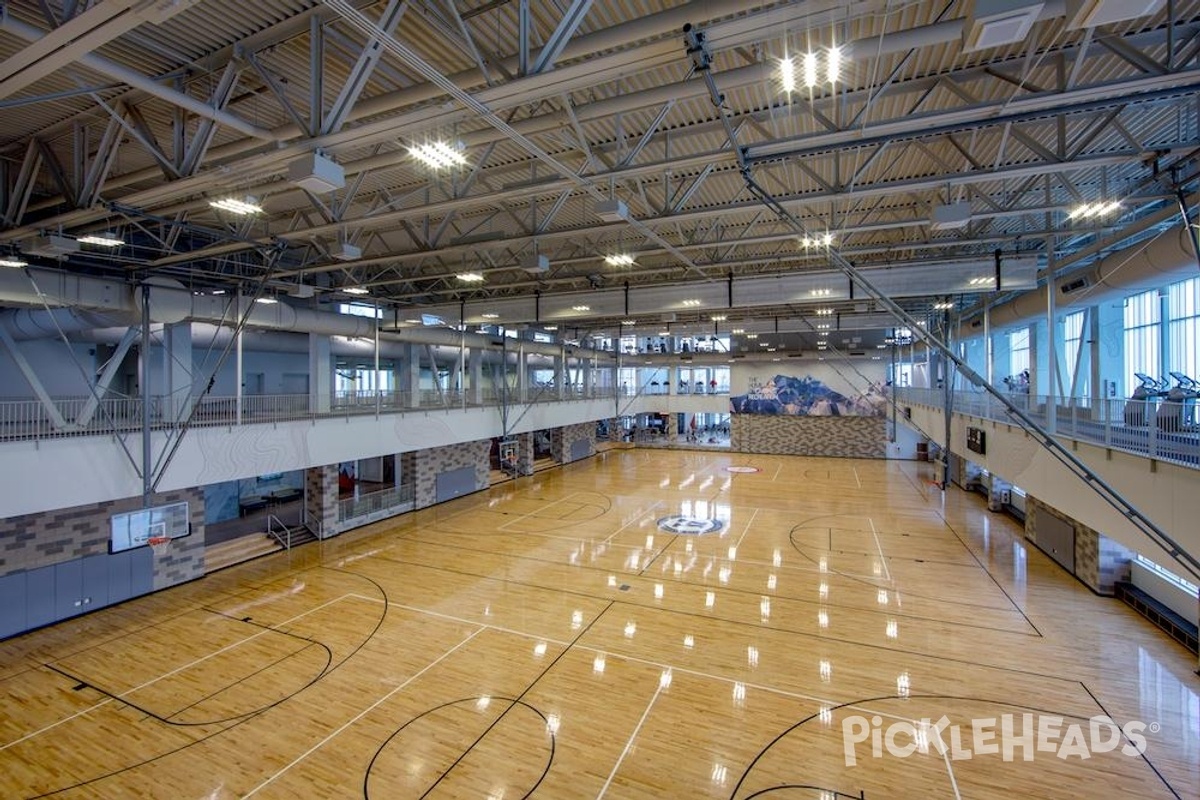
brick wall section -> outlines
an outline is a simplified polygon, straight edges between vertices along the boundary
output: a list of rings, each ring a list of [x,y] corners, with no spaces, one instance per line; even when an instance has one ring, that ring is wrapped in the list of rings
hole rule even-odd
[[[561,439],[562,455],[559,463],[568,463],[571,459],[572,447],[576,441],[585,440],[589,442],[588,455],[594,455],[596,451],[596,422],[588,422],[564,426],[560,429],[561,433]]]
[[[516,435],[516,440],[518,444],[517,455],[518,453],[518,470],[521,475],[530,475],[533,473],[534,449],[533,434],[529,432]]]
[[[337,524],[337,505],[339,496],[338,465],[326,465],[305,470],[305,487],[306,517],[315,533],[334,531]]]
[[[436,499],[436,476],[442,472],[474,466],[477,489],[485,489],[489,486],[490,472],[490,440],[479,440],[418,451],[415,453],[413,479],[414,486],[415,508],[423,508],[434,504]]]
[[[735,414],[731,416],[731,450],[742,452],[788,455],[868,458],[886,459],[888,441],[885,419],[877,417],[776,416],[770,415]]]
[[[1114,595],[1116,582],[1130,580],[1130,561],[1136,554],[1116,541],[1074,520],[1033,496],[1026,496],[1025,537],[1037,544],[1038,519],[1042,515],[1051,515],[1071,525],[1075,532],[1074,541],[1075,576],[1092,590],[1103,595]]]
[[[143,506],[141,496],[35,514],[16,516],[0,520],[0,575],[51,565],[93,555],[107,553],[111,534],[111,517],[115,514],[138,510]],[[154,588],[159,589],[204,576],[205,512],[203,491],[198,488],[156,494],[151,503],[156,506],[188,501],[192,534],[173,541],[165,554],[154,556]]]

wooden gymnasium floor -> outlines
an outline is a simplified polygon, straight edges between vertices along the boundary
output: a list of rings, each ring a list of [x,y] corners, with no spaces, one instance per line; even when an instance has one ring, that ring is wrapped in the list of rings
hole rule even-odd
[[[0,797],[127,798],[523,798],[752,798],[1200,798],[1200,732],[1195,659],[1113,600],[1098,598],[1024,543],[1014,522],[986,512],[979,497],[931,489],[927,464],[616,449],[596,458],[244,566],[0,644]],[[972,749],[973,721],[1008,714],[1062,717],[1061,730],[1099,714],[1151,724],[1145,758],[1113,751],[1068,759],[1016,745],[1013,761],[994,754],[955,758],[926,743],[910,755],[872,757],[869,742],[856,746],[854,766],[846,766],[843,729],[853,715],[882,724],[944,716],[965,728],[963,748]],[[675,515],[726,520],[722,532],[695,535],[661,532],[655,520]],[[730,465],[758,467],[758,473],[730,473]]]

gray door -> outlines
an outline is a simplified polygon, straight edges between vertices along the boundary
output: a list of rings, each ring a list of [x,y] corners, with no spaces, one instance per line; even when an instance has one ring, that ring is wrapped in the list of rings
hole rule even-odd
[[[106,563],[108,570],[108,600],[110,604],[121,602],[133,596],[132,587],[132,566],[135,550],[125,550],[108,556]]]
[[[91,611],[109,604],[108,588],[109,584],[108,555],[95,555],[82,558],[82,591],[83,611]]]
[[[150,547],[141,547],[129,551],[131,558],[131,596],[137,596],[149,593],[154,590],[154,570],[153,555]]]
[[[54,565],[55,573],[55,610],[56,618],[61,619],[82,613],[85,609],[82,602],[82,562],[80,558]]]
[[[26,629],[26,572],[19,572],[0,578],[0,638],[4,638],[20,632]]]
[[[570,446],[570,461],[574,461],[589,457],[591,454],[591,442],[587,439],[580,439],[572,442]]]
[[[471,493],[477,490],[475,471],[474,467],[466,467],[441,473],[436,476],[436,502],[443,502],[465,494]]]
[[[1074,546],[1075,532],[1073,526],[1048,513],[1037,514],[1036,531],[1038,547],[1068,571],[1074,574],[1075,559],[1074,554]]]
[[[55,612],[56,605],[55,580],[55,566],[51,565],[26,572],[26,628],[29,629],[48,624],[59,618]]]

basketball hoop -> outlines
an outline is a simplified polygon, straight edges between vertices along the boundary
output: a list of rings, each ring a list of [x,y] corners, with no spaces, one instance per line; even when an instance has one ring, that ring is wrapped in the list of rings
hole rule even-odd
[[[168,551],[171,537],[159,536],[157,537],[151,537],[147,539],[147,543],[151,548],[155,555],[163,555]]]

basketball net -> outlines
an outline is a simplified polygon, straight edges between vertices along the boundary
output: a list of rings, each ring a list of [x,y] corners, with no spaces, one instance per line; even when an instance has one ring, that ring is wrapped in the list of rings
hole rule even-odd
[[[151,537],[146,540],[153,552],[157,555],[161,555],[168,551],[171,539],[168,537]]]

